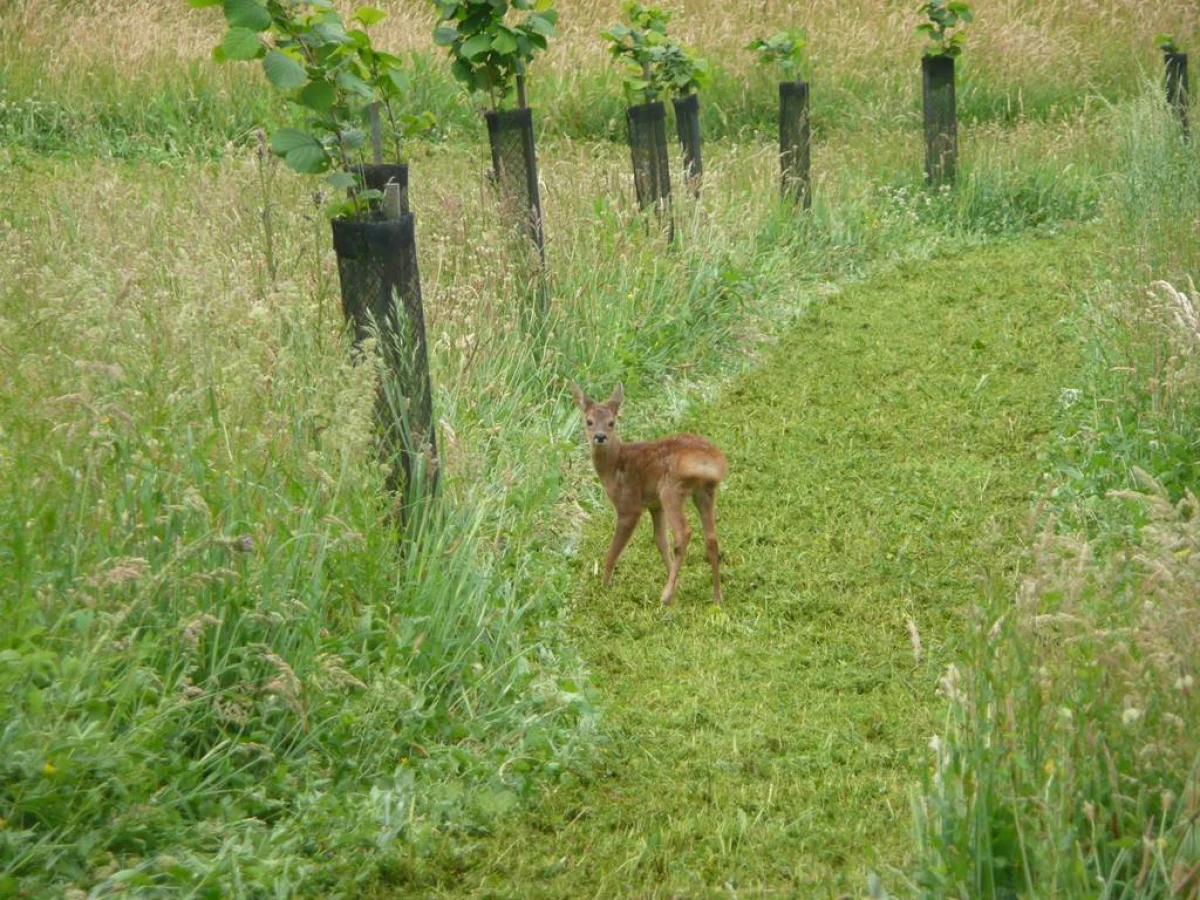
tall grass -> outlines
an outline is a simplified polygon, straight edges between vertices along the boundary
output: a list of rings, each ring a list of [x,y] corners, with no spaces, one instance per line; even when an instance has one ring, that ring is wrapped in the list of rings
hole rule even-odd
[[[250,144],[254,127],[289,117],[253,65],[215,65],[208,56],[222,33],[221,17],[213,10],[190,10],[185,2],[33,2],[18,0],[0,39],[0,131],[8,143],[37,151],[160,159],[165,152],[216,156],[229,143]],[[717,75],[700,102],[706,138],[774,132],[776,73],[757,64],[745,45],[750,39],[781,28],[806,30],[811,63],[813,116],[818,135],[826,128],[886,128],[919,116],[919,54],[915,9],[864,2],[761,3],[739,15],[709,0],[676,8],[671,30],[712,60]],[[960,64],[960,114],[967,123],[1071,119],[1098,99],[1114,103],[1138,94],[1143,78],[1161,71],[1152,38],[1167,31],[1185,46],[1200,32],[1200,17],[1189,3],[1160,4],[1151,16],[1135,0],[1121,0],[1103,5],[1057,2],[1032,5],[1008,0],[979,0],[968,49]],[[623,100],[599,32],[620,17],[618,2],[566,0],[560,4],[559,36],[530,71],[530,100],[543,133],[578,138],[619,138],[624,134]],[[443,139],[480,133],[477,111],[451,78],[448,61],[432,45],[433,7],[425,3],[395,4],[378,28],[377,43],[410,59],[412,108],[435,112],[439,125],[432,136]]]
[[[1200,200],[1200,165],[1152,86],[1113,117],[1121,154],[1104,215],[1109,235],[1108,282],[1078,286],[1093,363],[1085,381],[1064,391],[1064,438],[1052,459],[1051,488],[1026,582],[1016,598],[990,597],[981,607],[977,642],[966,669],[949,672],[943,684],[949,707],[944,733],[935,738],[933,775],[917,805],[923,859],[915,883],[922,896],[1024,896],[1195,897],[1200,889],[1200,745],[1197,741],[1196,645],[1200,640],[1197,585],[1196,491],[1200,482],[1200,433],[1195,426],[1200,388],[1194,353],[1200,348],[1194,288],[1148,283],[1151,271],[1185,282],[1196,273],[1195,211]]]

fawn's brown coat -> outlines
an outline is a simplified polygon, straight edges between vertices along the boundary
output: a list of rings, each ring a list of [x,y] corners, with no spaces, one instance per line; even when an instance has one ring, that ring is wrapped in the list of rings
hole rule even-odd
[[[700,513],[707,555],[712,568],[714,604],[722,600],[719,571],[720,559],[715,524],[716,488],[727,473],[727,462],[721,451],[701,436],[682,434],[647,442],[624,443],[619,440],[616,420],[624,394],[620,384],[607,401],[598,404],[574,384],[570,386],[585,420],[585,429],[596,471],[617,513],[616,530],[605,560],[604,585],[610,585],[613,569],[645,509],[651,511],[655,540],[669,574],[661,599],[665,605],[672,601],[691,534],[682,506],[690,494]],[[668,539],[668,526],[674,537],[673,549]]]

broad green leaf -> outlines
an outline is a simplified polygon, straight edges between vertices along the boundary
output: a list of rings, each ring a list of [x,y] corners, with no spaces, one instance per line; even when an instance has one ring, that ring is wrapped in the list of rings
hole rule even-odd
[[[263,55],[265,49],[257,32],[243,27],[235,27],[228,30],[221,42],[220,47],[227,59],[234,60],[251,60]]]
[[[295,150],[313,145],[320,147],[319,141],[311,134],[292,128],[281,128],[273,132],[270,139],[270,150],[279,155],[285,155]]]
[[[547,37],[555,37],[556,33],[553,22],[544,16],[534,15],[528,19],[526,25],[532,31]]]
[[[366,138],[366,133],[360,129],[349,129],[341,133],[341,142],[343,147],[352,150],[360,148],[365,144]]]
[[[451,46],[458,37],[458,32],[456,27],[450,26],[440,26],[434,30],[433,35],[435,44],[442,46]]]
[[[451,70],[454,77],[461,82],[471,85],[473,81],[473,75],[471,67],[465,60],[459,59],[455,59],[451,65]]]
[[[312,145],[298,147],[288,152],[284,157],[285,163],[288,167],[301,174],[318,174],[327,170],[330,165],[330,158],[324,147],[315,141]]]
[[[411,90],[411,83],[408,75],[405,71],[397,69],[389,69],[386,74],[388,80],[396,91],[402,93]]]
[[[325,182],[338,189],[345,189],[355,187],[358,181],[353,174],[345,171],[336,171],[331,173],[325,178]]]
[[[490,36],[486,34],[476,34],[462,42],[460,53],[467,59],[472,60],[484,54],[490,49],[492,40]]]
[[[354,43],[340,21],[326,21],[315,24],[312,29],[313,34],[324,42],[343,45]]]
[[[278,50],[271,50],[263,57],[263,67],[268,80],[279,89],[285,91],[297,89],[305,85],[308,81],[308,75],[303,65],[288,54]]]
[[[319,113],[326,113],[332,108],[336,100],[336,89],[332,84],[326,81],[312,81],[299,92],[296,99],[302,105]]]
[[[265,6],[258,0],[224,0],[223,6],[226,19],[231,28],[244,28],[256,32],[264,31],[271,25],[272,19],[271,15]]]
[[[371,100],[375,99],[375,92],[372,86],[356,75],[350,72],[342,72],[337,77],[337,84],[344,90],[358,95],[367,100]]]
[[[377,8],[369,6],[364,6],[356,9],[351,18],[359,22],[368,27],[377,23],[385,18],[387,14]]]
[[[507,55],[511,54],[517,50],[517,41],[511,33],[506,30],[497,33],[491,42],[491,48],[501,55]]]

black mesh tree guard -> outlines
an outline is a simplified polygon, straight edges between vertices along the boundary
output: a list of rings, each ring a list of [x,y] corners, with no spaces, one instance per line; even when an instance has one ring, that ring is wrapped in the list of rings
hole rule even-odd
[[[398,185],[400,196],[400,213],[410,212],[408,193],[408,164],[365,164],[353,168],[352,173],[358,176],[364,188],[383,192],[389,183]],[[377,214],[382,210],[382,202],[374,199],[370,204],[370,209]]]
[[[660,217],[670,215],[670,196],[671,190],[666,133],[666,121],[665,108],[661,102],[653,102],[627,108],[627,118],[635,186],[639,206],[643,209],[653,208]]]
[[[703,172],[702,149],[698,94],[693,93],[682,97],[673,98],[677,134],[682,152],[686,183],[693,194],[698,195]]]
[[[811,204],[811,133],[809,85],[801,81],[779,83],[779,136],[782,194],[801,203],[806,210]]]
[[[1180,120],[1183,133],[1185,137],[1189,136],[1188,108],[1189,100],[1188,58],[1186,53],[1174,52],[1164,52],[1166,93],[1168,103],[1176,112]]]
[[[924,129],[926,151],[925,164],[926,183],[935,186],[954,183],[956,178],[957,158],[957,124],[955,90],[955,61],[953,57],[943,56],[923,56],[922,61]]]
[[[492,111],[485,114],[493,163],[493,172],[505,205],[520,227],[524,228],[544,263],[544,234],[539,192],[532,112],[528,107],[499,112]]]
[[[401,472],[392,471],[388,488],[402,491],[407,508],[423,493],[436,490],[438,465],[426,336],[416,251],[413,214],[403,212],[398,219],[371,221],[336,219],[332,222],[334,247],[337,257],[344,315],[354,325],[356,346],[368,337],[378,336],[385,368],[376,403],[382,452],[400,462]]]

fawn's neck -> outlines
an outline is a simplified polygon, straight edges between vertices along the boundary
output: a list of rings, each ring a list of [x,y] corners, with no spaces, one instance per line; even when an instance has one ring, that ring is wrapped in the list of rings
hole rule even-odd
[[[621,454],[621,443],[614,437],[603,444],[592,444],[592,457],[595,470],[602,479],[614,473],[618,466]]]

